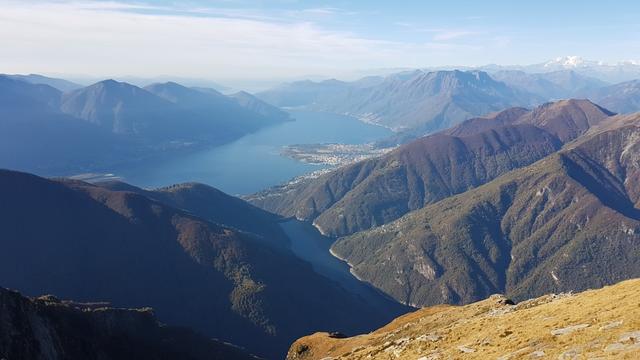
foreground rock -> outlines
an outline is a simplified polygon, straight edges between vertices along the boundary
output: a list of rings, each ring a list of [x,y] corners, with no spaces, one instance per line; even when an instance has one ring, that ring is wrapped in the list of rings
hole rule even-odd
[[[105,303],[83,304],[59,300],[51,295],[32,299],[23,296],[16,292],[0,288],[0,359],[66,359],[70,360],[95,359],[209,359],[242,360],[257,359],[240,349],[224,343],[206,338],[188,329],[164,326],[157,321],[150,309],[119,309],[107,307]]]
[[[369,334],[343,339],[332,338],[326,333],[319,333],[299,339],[291,347],[287,358],[291,360],[332,359],[411,359],[415,360],[464,358],[483,359],[558,358],[562,359],[583,358],[605,358],[636,359],[640,357],[640,278],[600,289],[576,294],[549,295],[512,305],[501,295],[495,295],[483,301],[464,306],[453,306],[443,305],[426,308],[401,317],[384,327]]]

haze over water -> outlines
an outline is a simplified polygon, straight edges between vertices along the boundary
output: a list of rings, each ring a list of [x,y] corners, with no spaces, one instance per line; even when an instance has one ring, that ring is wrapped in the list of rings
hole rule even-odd
[[[307,164],[286,157],[280,154],[283,146],[297,144],[330,143],[359,144],[370,142],[390,135],[391,131],[385,128],[363,123],[354,118],[335,114],[301,111],[291,111],[291,116],[297,120],[262,129],[226,145],[200,151],[150,161],[109,171],[129,183],[146,188],[154,188],[184,182],[201,182],[215,187],[230,194],[249,194],[287,181],[295,177],[327,166]]]

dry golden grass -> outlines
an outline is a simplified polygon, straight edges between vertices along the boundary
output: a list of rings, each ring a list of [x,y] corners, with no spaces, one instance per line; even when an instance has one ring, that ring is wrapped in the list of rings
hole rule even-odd
[[[640,359],[640,278],[600,289],[587,291],[573,295],[549,295],[512,305],[504,304],[505,297],[495,295],[483,301],[464,306],[439,306],[426,308],[401,317],[384,327],[372,333],[344,339],[330,338],[327,333],[317,333],[300,339],[293,344],[289,352],[288,359],[403,359],[420,360],[443,359],[524,359],[534,358],[547,359]]]

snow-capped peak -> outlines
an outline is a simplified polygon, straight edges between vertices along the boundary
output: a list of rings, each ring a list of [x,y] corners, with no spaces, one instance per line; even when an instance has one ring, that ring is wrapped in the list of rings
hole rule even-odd
[[[559,57],[544,64],[545,67],[551,67],[560,66],[566,68],[575,68],[585,66],[587,62],[581,57],[577,56],[566,56],[562,57]]]
[[[638,60],[627,60],[620,62],[620,65],[633,65],[638,66],[640,65],[640,61]]]

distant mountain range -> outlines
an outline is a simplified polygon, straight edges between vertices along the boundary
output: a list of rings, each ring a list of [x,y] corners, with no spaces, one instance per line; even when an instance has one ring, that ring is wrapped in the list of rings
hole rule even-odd
[[[187,87],[191,88],[210,89],[219,92],[227,92],[232,89],[228,86],[227,86],[214,81],[198,78],[171,76],[142,77],[132,76],[118,76],[116,80],[138,86],[139,87],[145,87],[154,84],[172,82],[179,83]],[[95,82],[100,79],[96,79],[89,82]]]
[[[32,296],[47,293],[81,302],[107,301],[116,307],[152,307],[160,320],[173,325],[189,326],[207,335],[245,347],[255,354],[280,359],[293,339],[320,329],[352,334],[367,331],[406,311],[405,307],[380,295],[381,307],[365,301],[330,279],[316,273],[309,263],[299,259],[290,249],[289,240],[277,224],[280,218],[204,185],[187,184],[151,191],[116,182],[94,185],[72,180],[50,180],[24,173],[1,170],[0,175],[0,228],[0,284]]]
[[[42,171],[46,169],[80,169],[99,160],[106,161],[111,157],[126,156],[116,145],[122,143],[114,135],[88,123],[60,112],[61,92],[47,85],[37,85],[0,76],[0,138],[0,166],[18,169],[29,169],[33,171]]]
[[[502,71],[522,71],[531,74],[537,74],[564,71],[572,71],[584,76],[597,79],[609,83],[616,83],[628,81],[640,78],[640,61],[631,60],[614,63],[610,63],[585,59],[579,56],[562,56],[544,62],[526,65],[504,65],[492,64],[472,67],[468,66],[453,67],[449,66],[431,67],[426,68],[427,71],[448,70],[455,68],[462,70],[478,70],[485,71],[491,74]]]
[[[288,84],[278,88],[257,94],[259,98],[278,106],[302,106],[311,109],[351,115],[365,121],[388,127],[397,131],[413,130],[423,133],[449,127],[470,117],[477,116],[516,105],[528,106],[543,100],[534,95],[515,89],[493,79],[485,72],[440,71],[436,72],[426,72],[419,70],[413,72],[395,74],[383,79],[377,78],[369,78],[353,83],[348,83],[332,80],[316,83],[308,81]]]
[[[280,119],[283,121],[289,120],[289,114],[277,107],[272,106],[259,99],[250,93],[243,91],[242,91],[229,95],[229,97],[236,101],[242,107],[255,113],[261,114],[267,118],[272,119]]]
[[[351,86],[350,83],[337,80],[328,80],[317,82],[309,80],[303,80],[290,83],[286,83],[269,90],[264,91],[256,94],[259,98],[270,104],[281,107],[304,107],[317,104],[329,103],[334,101],[338,101],[341,95],[348,92]]]
[[[185,328],[172,327],[161,324],[155,318],[151,309],[131,309],[111,308],[108,303],[77,303],[70,301],[62,301],[51,295],[41,296],[37,298],[27,298],[15,292],[0,287],[0,357],[7,359],[55,359],[82,360],[89,359],[122,360],[186,359],[201,360],[222,359],[235,360],[259,360],[240,349],[216,340],[209,339]]]
[[[587,98],[616,112],[628,113],[640,110],[638,97],[633,80],[640,79],[640,64],[630,62],[612,65],[584,60],[577,57],[566,57],[539,64],[524,66],[509,66],[491,65],[474,68],[465,67],[455,68],[444,67],[400,72],[384,76],[370,76],[350,83],[333,79],[317,82],[307,80],[289,83],[258,93],[258,97],[271,104],[286,107],[300,107],[308,109],[350,115],[362,120],[390,128],[399,133],[379,144],[383,146],[405,143],[418,137],[450,127],[464,120],[514,106],[531,107],[546,102],[569,98]]]
[[[3,116],[0,121],[0,141],[3,151],[0,155],[0,166],[18,169],[50,173],[75,171],[84,172],[127,161],[133,161],[158,153],[202,146],[214,146],[226,143],[264,127],[291,120],[288,114],[245,93],[231,97],[223,95],[212,89],[191,89],[175,83],[155,84],[144,89],[125,83],[109,80],[102,81],[93,85],[63,92],[49,85],[37,83],[43,79],[34,75],[24,79],[0,75],[0,112]],[[44,79],[53,86],[62,82],[54,79]]]
[[[561,70],[572,70],[580,74],[607,82],[612,83],[622,82],[640,78],[640,63],[636,61],[628,61],[611,64],[600,61],[587,60],[578,56],[564,56],[543,63],[525,66],[517,67],[531,73],[551,72]]]
[[[53,78],[48,77],[36,74],[22,75],[15,74],[17,75],[4,75],[10,78],[15,80],[24,81],[32,84],[47,85],[64,92],[75,90],[84,87],[82,85],[69,81],[63,79]]]
[[[479,72],[444,71],[428,73],[417,71],[405,77],[392,77],[375,86],[348,96],[345,100],[345,104],[336,104],[327,108],[332,111],[350,114],[368,121],[398,130],[417,129],[427,132],[449,127],[470,117],[504,109],[511,106],[520,105],[526,106],[540,101],[526,93],[517,91],[491,78],[487,73]]]
[[[545,99],[552,100],[571,98],[583,95],[609,85],[610,84],[598,79],[582,75],[573,70],[561,70],[543,73],[529,73],[517,70],[501,70],[490,74],[494,79],[501,81],[512,87],[516,88],[522,91],[532,93]]]
[[[586,94],[589,98],[616,112],[626,114],[640,111],[640,80],[635,80],[609,86],[592,90]]]
[[[62,112],[90,122],[115,133],[163,139],[194,139],[203,140],[216,138],[217,142],[223,142],[256,130],[261,127],[282,121],[288,121],[288,115],[282,111],[263,103],[263,108],[270,108],[271,112],[260,113],[245,107],[249,102],[240,103],[235,98],[231,98],[212,90],[206,92],[185,87],[176,83],[153,84],[143,89],[129,84],[110,80],[106,80],[84,88],[63,94],[61,108]],[[254,98],[253,103],[260,101]]]
[[[153,133],[155,136],[164,131],[172,131],[170,121],[180,114],[168,102],[141,88],[112,80],[105,80],[90,86],[73,91],[62,95],[61,106],[61,111],[76,118],[88,121],[109,132],[124,135],[145,135]]]

